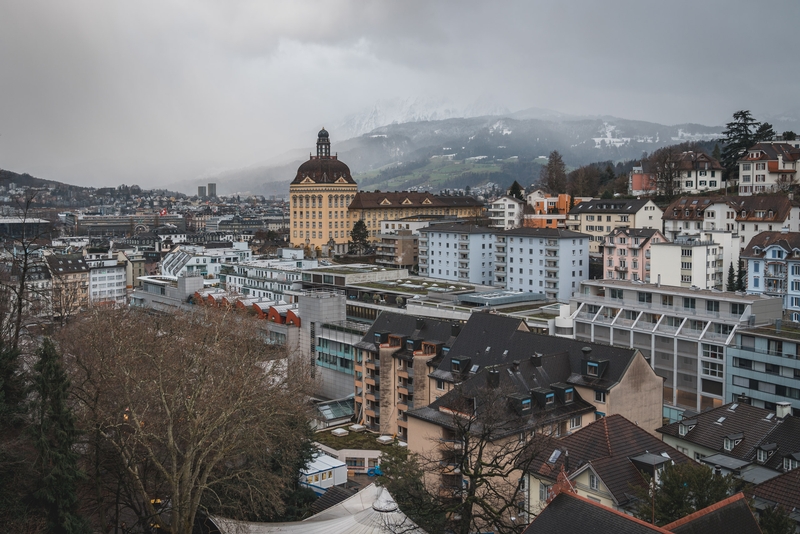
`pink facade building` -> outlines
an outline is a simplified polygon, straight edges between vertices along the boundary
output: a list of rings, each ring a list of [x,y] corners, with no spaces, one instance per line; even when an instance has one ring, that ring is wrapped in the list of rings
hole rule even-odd
[[[625,280],[650,282],[650,248],[653,243],[661,243],[669,241],[658,229],[616,228],[605,239],[603,250],[603,278],[611,280]]]

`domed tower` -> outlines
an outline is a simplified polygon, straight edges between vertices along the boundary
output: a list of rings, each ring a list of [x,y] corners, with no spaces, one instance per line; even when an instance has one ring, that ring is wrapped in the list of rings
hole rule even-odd
[[[296,247],[309,247],[312,252],[329,250],[331,246],[337,254],[345,252],[350,231],[355,220],[350,217],[348,206],[357,192],[357,185],[351,175],[349,167],[338,159],[337,155],[331,156],[329,133],[323,128],[318,134],[316,146],[317,154],[312,156],[298,168],[296,176],[290,185],[290,201],[291,205],[290,224],[291,244]]]
[[[324,128],[318,133],[317,148],[317,158],[330,157],[330,146],[329,133]]]

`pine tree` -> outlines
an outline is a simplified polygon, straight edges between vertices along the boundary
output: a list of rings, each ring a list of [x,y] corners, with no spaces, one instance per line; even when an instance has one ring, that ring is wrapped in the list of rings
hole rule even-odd
[[[747,271],[740,262],[740,264],[738,269],[737,276],[736,289],[739,291],[746,291],[747,287]]]
[[[776,135],[772,125],[766,122],[759,124],[753,136],[753,143],[757,143],[774,139]]]
[[[508,195],[519,200],[524,201],[524,194],[521,185],[515,180],[511,186],[508,191]]]
[[[61,365],[60,356],[51,340],[46,338],[38,352],[38,360],[34,366],[31,392],[33,397],[31,413],[32,417],[31,431],[38,456],[35,466],[39,472],[40,480],[39,487],[34,494],[47,514],[48,531],[61,534],[82,533],[90,530],[85,520],[78,514],[76,486],[84,476],[78,465],[78,455],[74,449],[77,438],[75,417],[67,402],[70,383]]]
[[[731,263],[728,270],[726,288],[727,291],[736,291],[737,286],[735,270],[734,271],[733,263]]]
[[[369,231],[366,226],[365,222],[362,219],[355,222],[351,231],[350,254],[363,254],[368,246]]]

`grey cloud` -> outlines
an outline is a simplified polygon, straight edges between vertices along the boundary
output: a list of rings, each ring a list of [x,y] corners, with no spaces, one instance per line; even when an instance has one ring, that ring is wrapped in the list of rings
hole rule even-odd
[[[463,105],[487,94],[511,110],[534,106],[570,113],[605,114],[670,123],[723,124],[735,109],[748,108],[758,115],[793,109],[800,78],[791,52],[800,5],[794,0],[778,0],[766,3],[721,0],[654,2],[629,0],[523,1],[496,2],[430,1],[391,2],[352,0],[272,2],[164,1],[160,2],[35,1],[3,3],[0,15],[0,167],[78,183],[155,185],[255,164],[292,148],[310,146],[316,129],[383,99],[423,96],[445,97]]]

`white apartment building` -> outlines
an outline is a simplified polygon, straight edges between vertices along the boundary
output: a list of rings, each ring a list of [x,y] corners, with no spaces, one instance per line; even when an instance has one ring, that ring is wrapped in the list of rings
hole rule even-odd
[[[664,235],[673,240],[679,236],[697,236],[709,230],[724,230],[738,234],[740,252],[753,237],[763,231],[779,231],[785,228],[789,231],[800,231],[800,205],[789,196],[778,194],[777,195],[700,197],[686,197],[677,199],[664,209]]]
[[[523,211],[526,203],[516,198],[507,195],[499,198],[492,202],[489,212],[490,226],[496,228],[507,230],[522,227]]]
[[[796,184],[798,179],[797,172],[797,166],[800,159],[800,141],[774,141],[758,143],[749,149],[743,158],[738,161],[739,179],[739,196],[746,196],[783,190],[787,190],[791,184]]]
[[[720,231],[707,231],[695,236],[679,236],[675,241],[653,244],[650,248],[648,260],[651,266],[650,281],[659,281],[666,285],[688,288],[713,289],[721,290],[725,288],[728,272],[731,265],[737,271],[739,258],[738,236],[730,232]]]
[[[711,290],[689,289],[681,287],[613,280],[585,280],[570,302],[574,324],[575,339],[639,349],[659,376],[664,378],[664,403],[669,406],[700,411],[720,406],[725,402],[726,347],[731,344],[740,328],[773,322],[782,316],[782,299]]]
[[[568,229],[589,235],[589,254],[598,255],[602,254],[601,248],[607,235],[617,228],[645,228],[662,229],[662,211],[651,200],[643,199],[599,199],[580,203],[570,210],[566,224]]]
[[[253,257],[247,242],[226,242],[217,244],[201,245],[180,245],[167,254],[161,263],[161,275],[177,277],[187,274],[201,274],[202,276],[214,278],[218,276],[223,264],[239,263],[248,261]]]
[[[568,302],[573,292],[577,290],[582,280],[588,277],[589,271],[588,235],[567,230],[543,228],[520,228],[496,233],[495,238],[495,285],[512,291],[540,293],[564,303]]]
[[[494,281],[494,235],[498,229],[463,223],[443,223],[420,229],[419,250],[419,271],[421,276],[480,285],[492,285]]]
[[[252,298],[262,298],[277,302],[293,303],[297,301],[297,295],[289,292],[302,290],[302,270],[316,268],[318,264],[317,260],[293,259],[270,259],[268,260],[253,260],[241,263],[224,264],[219,274],[220,281],[229,293],[246,296]]]
[[[124,305],[126,301],[126,290],[127,280],[125,263],[119,261],[112,253],[87,253],[84,259],[89,268],[89,303],[94,304],[109,304]]]

